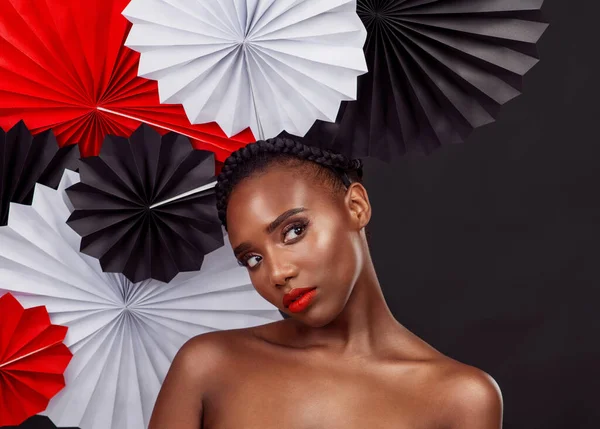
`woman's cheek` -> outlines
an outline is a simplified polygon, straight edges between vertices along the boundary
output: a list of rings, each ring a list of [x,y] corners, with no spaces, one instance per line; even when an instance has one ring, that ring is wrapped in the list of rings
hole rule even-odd
[[[334,226],[327,227],[317,233],[313,234],[314,238],[311,241],[310,255],[312,267],[314,271],[325,275],[325,279],[329,281],[339,275],[338,270],[344,261],[345,243],[339,239],[340,235],[337,232]]]

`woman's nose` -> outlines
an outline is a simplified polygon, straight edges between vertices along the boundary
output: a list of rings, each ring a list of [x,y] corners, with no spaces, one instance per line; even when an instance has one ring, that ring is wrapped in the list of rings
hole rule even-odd
[[[280,260],[282,261],[276,261],[272,259],[270,268],[271,270],[270,275],[271,283],[275,286],[284,286],[291,278],[295,277],[297,272],[296,268],[293,264],[288,261]]]

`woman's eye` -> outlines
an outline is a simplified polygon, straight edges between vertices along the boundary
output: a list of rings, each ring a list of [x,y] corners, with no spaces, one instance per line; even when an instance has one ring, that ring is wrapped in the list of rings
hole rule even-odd
[[[261,257],[256,255],[254,255],[247,258],[245,262],[247,266],[251,268],[255,266],[259,261],[252,262],[254,258],[258,258],[260,260]]]
[[[243,257],[240,261],[239,259],[238,262],[240,266],[252,268],[253,267],[260,261],[261,257],[257,255],[252,255]],[[252,262],[253,258],[259,258],[259,260],[257,261]]]
[[[288,239],[292,240],[303,234],[304,230],[306,227],[306,225],[296,225],[291,228],[285,233],[285,238],[290,238]]]
[[[295,224],[284,233],[285,240],[283,241],[293,240],[304,234],[307,226],[308,222],[300,224]],[[243,267],[252,268],[256,266],[262,259],[262,257],[258,255],[247,255],[238,260],[238,264]]]

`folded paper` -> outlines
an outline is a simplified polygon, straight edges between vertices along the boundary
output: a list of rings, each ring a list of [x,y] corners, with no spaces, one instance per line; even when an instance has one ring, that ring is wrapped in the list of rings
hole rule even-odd
[[[128,0],[51,0],[37,1],[3,0],[0,21],[0,126],[7,130],[22,119],[34,135],[52,128],[60,145],[80,143],[82,156],[97,155],[105,135],[110,134],[128,137],[141,123],[146,123],[163,133],[174,131],[191,137],[196,148],[213,151],[220,163],[234,150],[255,139],[247,129],[230,140],[215,123],[192,126],[180,105],[160,105],[156,83],[137,76],[139,54],[123,46],[131,24],[120,14]]]
[[[65,385],[63,374],[73,355],[63,343],[67,330],[65,326],[52,325],[46,308],[41,306],[25,309],[13,295],[2,290],[2,282],[0,279],[0,426],[19,425],[32,416],[44,410],[50,401]]]
[[[223,245],[223,235],[217,213],[214,189],[210,188],[172,202],[163,203],[173,197],[215,181],[214,153],[193,148],[188,138],[175,133],[162,136],[143,123],[129,138],[107,136],[99,156],[84,158],[80,161],[81,182],[68,189],[67,193],[75,210],[66,222],[82,237],[81,251],[99,259],[104,272],[123,273],[130,281],[137,282],[151,278],[168,283],[178,272],[200,270],[205,255]]]
[[[543,0],[427,0],[358,0],[358,12],[368,31],[365,51],[369,73],[358,78],[358,101],[343,102],[335,124],[318,120],[305,137],[315,144],[352,157],[371,156],[388,162],[409,153],[430,153],[441,145],[463,142],[475,128],[493,122],[501,106],[521,93],[523,76],[537,63],[536,43],[548,25],[538,21]]]
[[[59,428],[46,416],[39,415],[35,415],[28,419],[20,425],[16,426],[4,426],[0,427],[0,429],[80,429],[73,427],[63,427]]]
[[[159,390],[173,358],[180,347],[193,336],[217,330],[237,329],[266,324],[283,319],[277,309],[257,293],[252,285],[246,268],[239,266],[225,235],[225,245],[207,255],[200,272],[180,273],[168,284],[155,280],[133,283],[121,274],[103,273],[98,260],[78,251],[81,239],[65,222],[71,214],[65,189],[79,182],[80,174],[66,170],[57,191],[38,183],[31,206],[12,204],[8,225],[0,229],[0,293],[11,292],[27,308],[45,304],[53,323],[69,327],[65,342],[74,355],[65,373],[66,387],[53,398],[44,412],[58,426],[73,426],[85,429],[146,429]]]
[[[335,121],[341,100],[356,100],[356,78],[367,71],[363,50],[366,31],[356,13],[356,0],[177,0],[133,0],[122,13],[134,24],[125,45],[141,53],[139,75],[157,81],[161,103],[182,103],[189,120],[195,124],[216,121],[229,137],[249,127],[258,139],[274,137],[284,130],[299,136],[304,135],[316,119]]]
[[[52,131],[50,130],[33,137],[22,120],[6,132],[0,128],[0,226],[6,225],[10,203],[31,204],[35,183],[41,183],[56,190],[65,168],[76,171],[79,157],[79,149],[77,145],[70,145],[60,148]]]

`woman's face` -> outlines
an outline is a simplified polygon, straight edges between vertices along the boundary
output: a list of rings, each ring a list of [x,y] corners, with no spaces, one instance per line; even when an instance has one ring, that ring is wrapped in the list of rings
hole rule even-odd
[[[341,192],[335,197],[325,184],[321,184],[306,167],[287,167],[272,165],[263,173],[259,173],[243,180],[236,185],[230,196],[227,212],[228,236],[237,258],[248,269],[253,286],[261,296],[287,314],[311,326],[318,327],[328,324],[342,311],[351,293],[362,267],[363,255],[360,232],[364,218],[356,214],[351,192]],[[283,296],[293,288],[309,288],[316,287],[316,293],[309,306],[296,314],[283,306]]]

